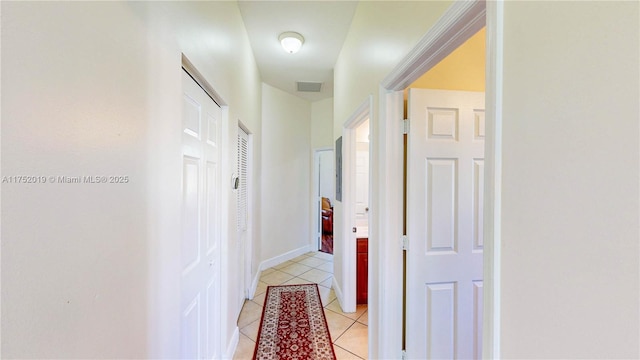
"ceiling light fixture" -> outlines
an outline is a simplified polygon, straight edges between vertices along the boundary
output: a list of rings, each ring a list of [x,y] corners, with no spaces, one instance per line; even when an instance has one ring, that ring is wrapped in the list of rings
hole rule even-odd
[[[285,32],[279,35],[279,40],[282,46],[287,52],[292,54],[298,52],[304,43],[304,39],[302,35],[298,33],[294,32]]]

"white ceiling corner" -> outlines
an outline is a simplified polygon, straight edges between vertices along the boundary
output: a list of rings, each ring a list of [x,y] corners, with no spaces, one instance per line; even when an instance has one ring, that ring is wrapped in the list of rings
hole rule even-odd
[[[238,0],[240,10],[263,82],[299,97],[312,101],[333,97],[333,68],[346,37],[357,5],[357,1],[254,1]],[[288,54],[282,48],[277,38],[284,31],[292,31],[300,33],[305,39],[302,49],[297,54]],[[318,92],[298,92],[297,81],[308,82],[323,82],[322,90]]]

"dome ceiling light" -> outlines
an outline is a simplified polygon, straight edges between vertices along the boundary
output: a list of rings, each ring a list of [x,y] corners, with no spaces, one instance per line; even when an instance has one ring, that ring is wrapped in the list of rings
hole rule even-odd
[[[285,32],[279,35],[279,40],[285,51],[292,54],[298,52],[304,43],[304,39],[302,35],[298,33],[294,32]]]

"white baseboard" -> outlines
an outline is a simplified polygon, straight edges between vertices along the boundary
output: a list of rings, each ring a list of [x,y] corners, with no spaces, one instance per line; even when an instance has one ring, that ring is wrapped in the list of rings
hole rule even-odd
[[[341,309],[344,309],[343,302],[343,295],[342,291],[337,282],[335,276],[333,276],[332,279],[332,287],[336,295],[336,297],[340,305]]]
[[[310,252],[310,244],[302,247],[263,261],[259,265],[257,274],[254,276],[250,290],[249,299],[253,299],[260,277],[262,271],[269,268],[276,266],[304,254]]]
[[[331,261],[333,260],[333,255],[331,254],[326,253],[318,251],[315,257],[317,257],[324,260]]]
[[[239,328],[236,326],[232,337],[228,347],[227,346],[226,354],[222,357],[225,359],[233,359],[233,357],[237,348],[239,341]]]
[[[254,297],[260,277],[261,273],[260,267],[258,267],[258,269],[257,273],[254,277],[252,281],[252,283],[249,289],[248,298],[248,299],[252,300]]]

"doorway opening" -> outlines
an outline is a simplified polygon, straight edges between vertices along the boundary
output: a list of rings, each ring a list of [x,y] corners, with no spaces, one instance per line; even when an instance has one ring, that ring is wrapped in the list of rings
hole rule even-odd
[[[334,246],[333,237],[333,208],[335,201],[335,176],[334,153],[332,148],[315,149],[314,162],[314,181],[315,185],[314,194],[315,213],[314,218],[315,227],[314,246],[321,252],[332,255]]]
[[[368,296],[370,285],[369,281],[371,253],[368,249],[370,220],[373,209],[369,209],[371,194],[369,185],[371,181],[369,167],[371,154],[370,145],[368,141],[372,123],[370,119],[373,104],[372,96],[368,96],[365,100],[344,123],[342,135],[336,142],[336,159],[337,185],[336,190],[341,196],[338,200],[342,210],[339,220],[341,225],[337,227],[340,231],[334,254],[334,264],[336,269],[334,289],[343,312],[369,315],[368,307],[370,301],[375,302],[373,297]],[[365,324],[359,331],[366,332],[368,340],[370,328]],[[366,358],[371,356],[367,346],[361,355]]]
[[[370,171],[369,162],[370,150],[369,146],[370,134],[369,120],[368,118],[355,129],[356,133],[355,162],[355,187],[354,208],[355,212],[356,262],[356,305],[364,305],[368,304],[368,262],[369,220],[369,205],[370,201],[369,192]]]
[[[500,207],[499,197],[500,193],[501,115],[501,73],[503,4],[499,2],[477,1],[456,1],[427,33],[418,44],[391,72],[382,82],[380,88],[381,115],[378,123],[380,156],[375,160],[379,163],[380,178],[375,191],[378,195],[380,210],[375,219],[386,219],[379,226],[375,236],[385,239],[404,238],[402,189],[403,177],[403,128],[399,123],[404,117],[403,90],[486,25],[487,42],[486,57],[486,119],[485,128],[486,138],[484,172],[484,244],[483,323],[482,356],[486,358],[499,358],[500,290],[499,278],[493,275],[499,273],[500,263],[500,235],[499,231]],[[398,349],[405,349],[402,336],[394,335],[404,330],[402,312],[403,293],[402,286],[403,251],[399,250],[393,242],[379,244],[379,263],[388,265],[386,271],[378,271],[378,292],[381,303],[386,305],[380,307],[378,323],[386,325],[376,329],[375,337],[379,345],[376,351],[378,357],[398,357]],[[412,357],[410,353],[403,356]]]

